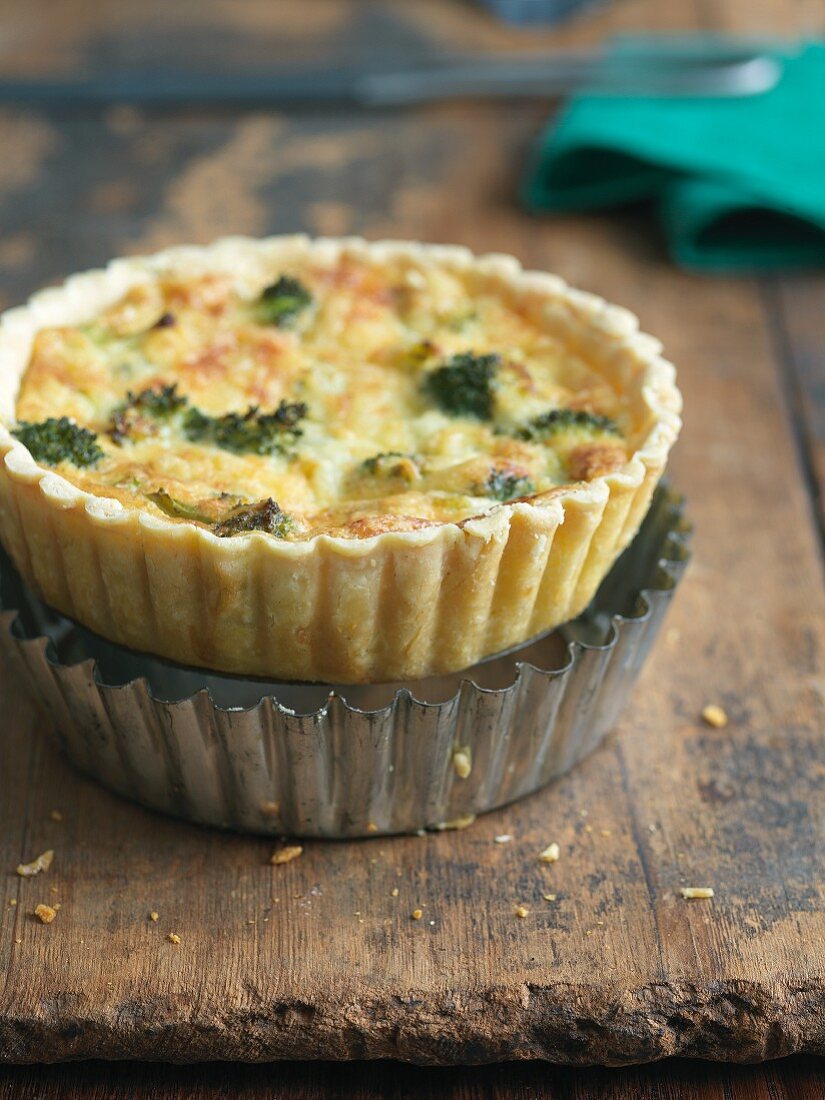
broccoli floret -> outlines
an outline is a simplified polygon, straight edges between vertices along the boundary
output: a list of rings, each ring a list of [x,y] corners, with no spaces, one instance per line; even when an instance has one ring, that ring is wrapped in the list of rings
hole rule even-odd
[[[381,476],[393,471],[398,464],[391,460],[410,457],[400,452],[381,452],[364,460],[361,464],[362,470],[371,475],[376,475]]]
[[[261,531],[279,538],[285,538],[294,526],[292,518],[283,512],[275,501],[270,498],[253,504],[238,507],[224,520],[214,525],[213,530],[218,537],[229,537],[251,531]]]
[[[161,489],[147,494],[147,499],[151,500],[159,509],[172,518],[177,518],[206,523],[213,522],[212,518],[196,505],[181,501],[171,496],[166,490]]]
[[[131,391],[127,392],[126,399],[115,411],[115,415],[130,409],[135,409],[157,418],[167,417],[177,411],[188,403],[187,396],[177,393],[177,382],[173,384],[147,388],[136,394]]]
[[[515,433],[518,438],[528,441],[541,441],[559,432],[578,428],[594,434],[619,434],[618,425],[608,417],[579,410],[560,408],[549,410],[518,428]]]
[[[357,469],[361,473],[373,478],[385,479],[400,478],[409,483],[415,482],[422,472],[422,461],[418,456],[397,452],[383,452],[372,456],[363,461]]]
[[[261,455],[285,453],[303,432],[298,423],[307,415],[308,407],[303,403],[287,403],[283,399],[273,413],[260,413],[258,406],[252,406],[244,413],[228,413],[218,417],[212,417],[192,407],[185,416],[183,426],[187,438],[192,441],[210,443],[235,453],[253,453]]]
[[[126,400],[114,409],[109,428],[109,433],[115,443],[120,444],[132,434],[136,426],[135,421],[145,416],[157,420],[167,419],[188,404],[187,397],[177,392],[177,383],[158,387],[149,387],[136,394],[131,391],[127,391]]]
[[[50,418],[38,423],[23,421],[12,432],[28,449],[36,460],[53,466],[65,461],[80,467],[93,466],[105,455],[97,443],[97,437],[95,433],[78,425],[65,416],[58,418]]]
[[[520,475],[503,469],[492,470],[484,487],[485,494],[499,501],[504,502],[519,497],[528,495],[534,492],[534,486],[529,477]]]
[[[496,372],[500,364],[500,357],[496,354],[477,355],[468,352],[453,355],[447,363],[428,374],[424,383],[425,392],[444,411],[454,416],[470,416],[483,420],[491,419],[493,412],[493,401]]]
[[[282,275],[275,283],[264,289],[260,298],[259,311],[264,322],[281,327],[288,327],[298,315],[312,303],[312,295],[298,279]]]

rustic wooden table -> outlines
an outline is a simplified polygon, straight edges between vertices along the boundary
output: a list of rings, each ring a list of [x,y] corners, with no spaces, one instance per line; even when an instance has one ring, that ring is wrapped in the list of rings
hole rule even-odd
[[[269,869],[267,843],[179,826],[116,800],[70,771],[41,735],[40,722],[6,681],[0,755],[0,1061],[39,1061],[96,1056],[170,1059],[392,1056],[438,1062],[540,1057],[569,1062],[640,1060],[681,1053],[745,1061],[823,1049],[825,1036],[825,928],[822,851],[825,602],[822,579],[825,454],[825,278],[701,279],[671,267],[647,211],[578,218],[528,218],[513,199],[519,168],[548,108],[534,103],[441,105],[406,113],[303,112],[283,115],[266,110],[1,109],[0,119],[0,294],[7,305],[44,283],[110,256],[234,232],[306,231],[418,237],[510,252],[635,310],[680,367],[688,425],[671,468],[697,526],[695,562],[631,709],[607,745],[552,789],[455,834],[350,845],[312,844],[295,864]],[[3,4],[0,26],[3,75],[71,75],[102,67],[253,65],[276,61],[407,58],[442,47],[480,49],[595,42],[615,30],[705,28],[775,34],[823,33],[822,0],[619,1],[559,31],[529,37],[504,29],[460,0],[186,3],[65,1],[61,6]],[[539,1062],[460,1069],[325,1063],[172,1067],[133,1062],[0,1068],[0,1097],[199,1097],[442,1096],[814,1098],[823,1095],[823,1065],[810,1055],[753,1067],[677,1061],[622,1069],[563,1069]],[[58,851],[50,876],[22,884],[12,872],[19,859],[47,847]],[[726,730],[702,728],[697,712],[712,699],[732,715]],[[533,854],[552,838],[562,842],[563,859],[542,877]],[[676,893],[686,882],[714,885],[713,903],[684,903]],[[29,917],[37,900],[61,900],[59,919],[45,928]],[[429,920],[411,926],[408,911],[423,903]],[[531,905],[530,919],[513,919],[517,900]],[[551,879],[558,903],[540,902]],[[502,831],[515,834],[509,846],[491,843]]]

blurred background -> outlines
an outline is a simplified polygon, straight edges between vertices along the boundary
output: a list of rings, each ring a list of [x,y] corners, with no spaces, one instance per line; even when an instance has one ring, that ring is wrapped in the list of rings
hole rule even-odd
[[[228,232],[257,234],[303,229],[318,233],[416,236],[523,253],[528,242],[531,261],[561,269],[572,281],[600,282],[593,252],[662,257],[669,250],[658,219],[638,209],[574,218],[558,216],[552,200],[542,217],[524,212],[525,178],[537,138],[563,109],[565,96],[546,94],[440,101],[412,107],[364,107],[347,102],[345,77],[366,73],[407,73],[460,54],[479,63],[551,53],[542,70],[551,76],[561,56],[602,48],[616,36],[710,32],[776,44],[817,37],[825,26],[822,0],[583,0],[176,0],[68,0],[21,3],[5,0],[0,11],[0,291],[6,302],[67,271],[99,263],[115,253],[157,248],[177,241],[203,242]],[[284,104],[277,96],[278,77],[307,70],[306,89],[331,81],[318,104]]]

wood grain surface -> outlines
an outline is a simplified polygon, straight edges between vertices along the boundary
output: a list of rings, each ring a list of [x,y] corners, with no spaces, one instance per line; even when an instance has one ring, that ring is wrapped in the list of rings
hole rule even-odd
[[[822,482],[822,281],[700,278],[670,267],[649,211],[577,218],[528,218],[513,200],[518,171],[547,110],[543,104],[453,104],[399,114],[230,112],[221,110],[72,112],[5,108],[0,117],[0,292],[8,304],[48,281],[111,256],[232,233],[294,231],[418,237],[510,252],[633,309],[679,365],[687,425],[671,466],[697,527],[695,559],[649,667],[617,734],[573,774],[537,796],[457,833],[350,844],[312,843],[295,862],[272,868],[268,843],[179,825],[115,799],[67,768],[6,676],[0,755],[0,1058],[11,1063],[97,1057],[181,1060],[377,1057],[454,1064],[536,1057],[563,1063],[626,1063],[681,1054],[746,1062],[801,1051],[825,1053],[824,670],[825,604],[816,493]],[[526,41],[458,3],[242,3],[94,5],[14,6],[8,63],[17,73],[66,73],[104,64],[142,66],[152,55],[197,66],[220,46],[226,65],[363,55],[368,48],[396,58],[445,47],[515,48]],[[579,1079],[512,1067],[418,1081],[425,1095],[670,1096],[813,1096],[821,1066],[807,1060],[712,1079],[711,1070],[678,1064],[666,1077],[643,1069]],[[822,31],[822,4],[725,1],[711,5],[632,0],[539,41],[596,41],[611,30],[696,25],[764,32]],[[87,1068],[63,1077],[13,1069],[0,1082],[13,1095],[58,1095],[61,1079],[79,1095],[139,1094],[141,1079],[159,1095],[220,1095],[234,1078],[220,1070],[152,1077],[135,1068]],[[322,1067],[243,1071],[248,1095],[327,1096],[339,1088],[378,1096],[366,1075]],[[49,873],[24,882],[13,868],[48,847],[57,853]],[[710,700],[726,707],[731,724],[719,731],[701,724],[698,712]],[[713,901],[684,901],[683,885],[713,885]],[[31,917],[38,902],[62,906],[50,926]],[[558,864],[541,865],[535,855],[552,840],[562,847]],[[382,1096],[404,1089],[381,1067]]]

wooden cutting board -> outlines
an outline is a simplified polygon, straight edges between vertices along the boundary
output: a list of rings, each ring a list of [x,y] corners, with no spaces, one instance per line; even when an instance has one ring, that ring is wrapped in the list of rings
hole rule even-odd
[[[657,247],[648,216],[532,220],[513,202],[517,172],[545,106],[442,105],[410,114],[281,118],[265,113],[186,111],[146,116],[118,109],[105,115],[2,114],[0,128],[13,172],[0,174],[0,278],[8,302],[71,268],[100,262],[111,254],[240,231],[361,232],[460,241],[480,250],[507,250],[636,310],[680,366],[687,425],[671,468],[696,524],[695,559],[619,732],[577,770],[536,797],[480,820],[467,831],[392,840],[308,844],[298,860],[273,868],[270,843],[181,825],[114,798],[68,769],[0,669],[0,1058],[9,1061],[139,1057],[177,1060],[390,1057],[442,1064],[537,1056],[568,1063],[641,1061],[678,1053],[742,1061],[825,1048],[825,753],[825,595],[809,485],[824,468],[819,450],[800,462],[792,429],[815,415],[793,396],[812,374],[823,339],[822,284],[697,278],[672,269]],[[499,47],[503,31],[460,14],[465,5],[432,5],[398,6],[374,30],[395,31],[408,13],[416,34],[454,35],[456,46]],[[651,3],[610,6],[580,37],[594,42],[612,29],[700,21],[690,4]],[[85,3],[53,35],[73,65],[110,54],[94,5]],[[328,4],[308,28],[331,57],[355,5]],[[50,872],[24,882],[14,868],[49,847],[56,852]],[[257,34],[239,18],[230,46],[255,61]],[[743,27],[752,6],[725,0],[717,26]],[[713,730],[698,718],[708,701],[724,705],[731,723]],[[163,35],[149,13],[140,33],[149,58]],[[712,901],[684,901],[681,886],[713,886]],[[38,902],[61,907],[46,926],[31,915]],[[555,840],[560,861],[541,865],[536,854]],[[299,41],[305,5],[288,35],[272,43]],[[361,22],[346,41],[362,41]]]

